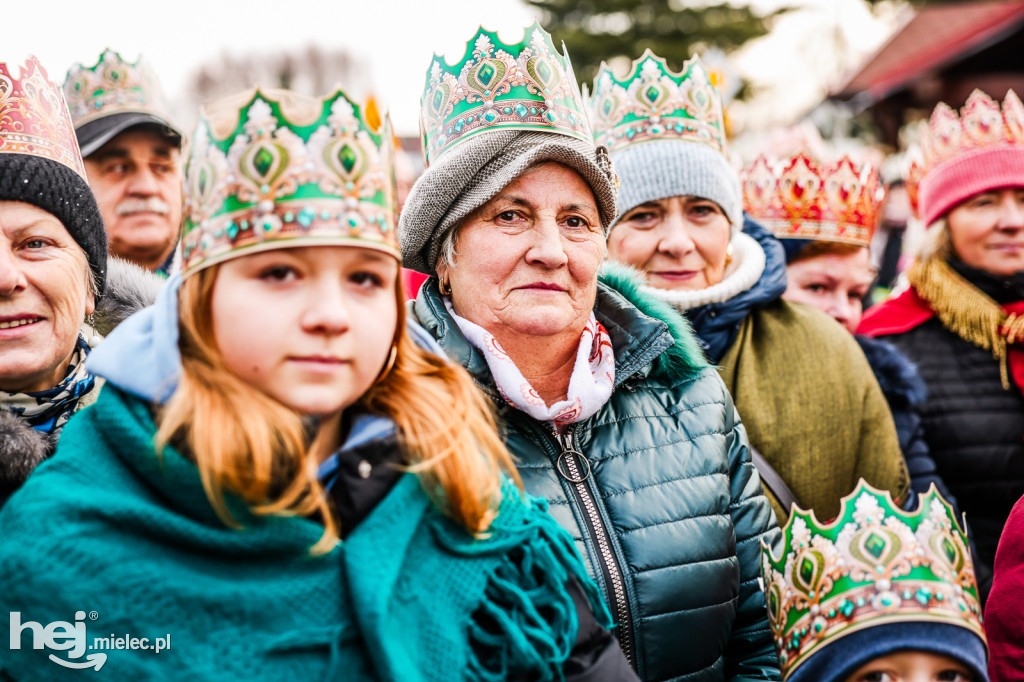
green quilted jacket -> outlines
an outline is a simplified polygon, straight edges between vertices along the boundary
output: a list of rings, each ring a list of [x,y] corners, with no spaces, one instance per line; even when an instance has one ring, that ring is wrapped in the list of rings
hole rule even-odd
[[[252,517],[236,499],[227,499],[243,530],[229,528],[215,515],[201,487],[196,466],[170,448],[158,459],[151,444],[155,429],[147,404],[107,383],[97,403],[75,415],[66,426],[54,457],[42,464],[0,513],[0,679],[18,682],[102,680],[402,680],[558,680],[577,634],[576,610],[565,584],[574,577],[584,588],[600,621],[608,617],[567,535],[542,510],[509,486],[488,540],[474,540],[434,508],[414,475],[408,473],[342,543],[323,556],[310,556],[309,548],[321,537],[323,526],[306,518]],[[95,638],[143,644],[149,649],[107,648]],[[9,647],[13,626],[18,648]],[[165,650],[154,651],[160,637]]]
[[[758,583],[760,541],[778,537],[777,524],[750,458],[747,437],[722,380],[704,359],[685,320],[665,304],[644,298],[628,275],[607,273],[599,284],[595,314],[611,336],[616,362],[615,388],[609,401],[593,416],[574,425],[560,441],[550,427],[501,402],[482,354],[469,344],[445,308],[434,278],[425,283],[412,307],[415,316],[453,359],[465,366],[495,402],[527,492],[548,499],[551,514],[572,536],[611,608],[621,646],[644,681],[684,680],[688,682],[780,680],[762,592]]]

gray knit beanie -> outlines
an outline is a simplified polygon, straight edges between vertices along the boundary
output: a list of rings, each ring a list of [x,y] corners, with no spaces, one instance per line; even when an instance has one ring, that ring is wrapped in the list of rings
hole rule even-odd
[[[703,143],[681,140],[658,140],[634,144],[612,154],[612,158],[621,182],[618,196],[619,216],[646,202],[677,196],[693,196],[708,199],[720,205],[735,231],[742,226],[742,200],[738,175],[721,152]]]
[[[607,233],[616,216],[615,199],[615,176],[605,147],[595,148],[592,143],[555,133],[511,130],[497,130],[470,137],[428,168],[415,184],[406,200],[399,222],[399,233],[404,267],[430,275],[435,274],[437,259],[446,236],[468,215],[494,197],[528,168],[544,161],[552,161],[563,164],[578,172],[589,185],[597,202],[602,226]]]

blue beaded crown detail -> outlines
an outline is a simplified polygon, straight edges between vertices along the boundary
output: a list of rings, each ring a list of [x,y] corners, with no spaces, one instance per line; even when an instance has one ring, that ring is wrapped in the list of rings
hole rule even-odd
[[[559,133],[590,142],[592,137],[581,94],[568,57],[557,52],[548,33],[536,23],[525,29],[524,40],[517,44],[505,44],[496,33],[480,28],[468,43],[465,57],[455,65],[449,65],[443,57],[435,54],[429,69],[421,106],[421,130],[424,159],[429,166],[461,142],[477,134],[493,130],[538,130]]]
[[[820,524],[812,513],[795,507],[782,532],[782,554],[777,558],[762,540],[762,576],[770,619],[784,680],[808,658],[842,636],[867,628],[894,622],[923,621],[966,627],[985,641],[979,597],[967,538],[956,519],[952,508],[933,487],[920,497],[917,512],[902,511],[887,494],[872,487],[861,479],[856,489],[842,500],[838,517],[830,523]]]
[[[648,50],[633,64],[629,75],[623,80],[617,79],[607,64],[602,64],[595,81],[593,93],[588,99],[590,119],[594,129],[596,144],[605,146],[613,153],[631,144],[656,140],[684,140],[704,143],[725,154],[726,144],[723,107],[720,94],[699,58],[695,56],[686,62],[679,73],[673,73],[665,61]]]

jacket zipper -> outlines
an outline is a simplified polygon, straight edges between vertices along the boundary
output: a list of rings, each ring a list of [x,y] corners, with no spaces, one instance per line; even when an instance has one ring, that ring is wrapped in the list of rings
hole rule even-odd
[[[622,570],[614,554],[609,533],[603,522],[594,500],[594,496],[587,482],[591,473],[589,461],[573,445],[573,431],[570,427],[563,436],[553,432],[561,450],[556,465],[557,474],[572,484],[577,503],[584,512],[588,532],[598,550],[600,566],[605,578],[612,614],[618,624],[617,633],[621,649],[632,668],[636,670],[631,614]]]

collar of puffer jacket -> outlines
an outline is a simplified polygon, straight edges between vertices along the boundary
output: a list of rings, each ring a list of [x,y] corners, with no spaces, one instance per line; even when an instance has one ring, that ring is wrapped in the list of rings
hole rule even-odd
[[[683,376],[696,373],[709,365],[686,320],[666,303],[645,295],[641,291],[643,284],[631,269],[607,263],[600,277],[594,310],[596,316],[609,333],[615,356],[615,388],[637,373],[658,376]],[[440,345],[447,355],[466,368],[479,384],[496,395],[488,367],[483,355],[468,342],[445,307],[436,279],[430,278],[422,287],[412,309],[417,320]]]

